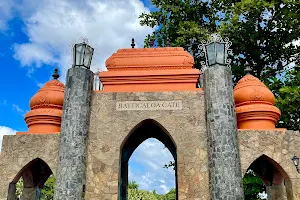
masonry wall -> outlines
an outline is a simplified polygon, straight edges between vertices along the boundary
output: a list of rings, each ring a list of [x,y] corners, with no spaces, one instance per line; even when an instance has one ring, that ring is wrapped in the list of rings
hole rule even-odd
[[[46,134],[42,135],[14,135],[4,136],[3,139],[2,148],[0,156],[0,200],[7,200],[7,195],[9,183],[11,183],[21,169],[31,161],[37,158],[41,159],[48,164],[48,165],[55,176],[56,171],[58,155],[59,143],[59,134]]]
[[[145,119],[154,119],[168,131],[177,147],[179,200],[194,199],[209,199],[207,159],[207,141],[205,125],[203,92],[199,91],[192,92],[172,92],[150,93],[93,93],[92,108],[88,142],[86,194],[85,199],[90,200],[116,200],[118,196],[118,191],[120,147],[126,137],[135,126]],[[244,174],[253,161],[264,154],[279,164],[287,174],[291,182],[293,196],[293,200],[300,200],[300,178],[290,158],[295,154],[299,157],[300,151],[300,132],[275,130],[263,131],[239,130],[239,145],[242,170]],[[2,150],[0,156],[0,200],[6,200],[9,184],[23,167],[35,158],[40,158],[48,164],[54,174],[56,173],[59,144],[59,134],[47,135],[24,135],[4,136]],[[138,111],[116,111],[116,101],[150,101],[157,101],[182,100],[182,110]]]
[[[243,174],[244,174],[250,165],[258,158],[263,155],[265,155],[272,159],[280,165],[287,174],[291,182],[292,192],[294,200],[300,200],[300,175],[297,171],[291,159],[294,154],[300,157],[300,136],[299,131],[289,131],[284,130],[280,131],[278,130],[262,131],[240,130],[239,133],[239,141],[241,162],[241,166]]]
[[[94,200],[99,199],[108,200],[116,200],[118,197],[118,182],[120,173],[120,147],[134,127],[144,120],[149,119],[153,119],[163,126],[168,132],[173,140],[177,149],[177,158],[178,190],[179,199],[208,199],[209,190],[208,185],[207,152],[207,146],[203,91],[194,91],[192,92],[152,92],[146,93],[142,92],[130,93],[95,93],[92,99],[92,110],[90,124],[88,143],[86,195],[86,199]],[[116,103],[122,101],[172,101],[177,100],[182,101],[182,110],[138,110],[116,111]]]

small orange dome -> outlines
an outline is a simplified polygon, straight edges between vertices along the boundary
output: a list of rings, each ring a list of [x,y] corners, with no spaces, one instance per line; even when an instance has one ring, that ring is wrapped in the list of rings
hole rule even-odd
[[[248,74],[241,78],[238,82],[238,83],[234,89],[234,97],[236,105],[238,105],[244,102],[255,101],[261,101],[268,102],[273,105],[275,104],[275,98],[273,94],[259,79],[255,77],[250,74]]]
[[[59,81],[54,79],[48,82],[31,98],[30,103],[30,107],[32,110],[35,109],[42,107],[49,106],[53,106],[58,108],[62,108],[64,99],[64,84],[63,84]]]
[[[27,133],[53,133],[60,132],[61,120],[62,112],[64,97],[64,84],[57,80],[59,76],[57,73],[57,69],[55,69],[55,73],[52,75],[55,79],[48,82],[31,98],[30,102],[30,106],[31,110],[25,115],[25,120],[29,129]]]
[[[274,106],[275,102],[275,98],[272,92],[257,78],[247,73],[238,83],[234,89],[234,96],[237,118],[238,129],[274,129],[277,122],[280,116],[280,110]]]

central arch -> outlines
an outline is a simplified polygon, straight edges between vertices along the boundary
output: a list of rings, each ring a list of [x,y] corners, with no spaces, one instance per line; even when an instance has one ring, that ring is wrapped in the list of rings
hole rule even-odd
[[[175,163],[175,176],[176,188],[178,188],[177,177],[177,158],[176,147],[175,143],[172,138],[168,132],[161,124],[156,121],[152,119],[146,119],[141,122],[133,128],[126,138],[124,140],[121,146],[121,152],[120,159],[121,157],[120,166],[119,191],[119,200],[127,200],[128,186],[128,162],[132,154],[139,145],[146,140],[150,138],[154,138],[158,140],[164,144],[168,149],[171,153],[174,159]],[[178,199],[178,192],[176,189],[176,199]]]

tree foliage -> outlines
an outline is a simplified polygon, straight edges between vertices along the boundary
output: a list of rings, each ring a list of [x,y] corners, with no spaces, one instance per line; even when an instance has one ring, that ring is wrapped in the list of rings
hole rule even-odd
[[[269,88],[271,89],[277,100],[275,105],[281,110],[281,118],[276,127],[287,128],[291,130],[300,130],[300,74],[300,70],[296,66],[293,70],[286,70],[284,78],[278,78],[276,77],[268,81]]]
[[[41,200],[53,200],[55,187],[56,180],[54,176],[52,174],[47,180],[42,190],[41,195]]]
[[[131,181],[129,185],[128,183],[128,200],[176,200],[176,191],[175,189],[171,189],[169,192],[164,195],[161,195],[156,192],[156,190],[153,190],[153,192],[142,190],[137,189],[139,188],[138,184],[134,181]],[[133,183],[135,184],[132,184]],[[132,187],[133,186],[135,187]]]
[[[56,181],[55,177],[52,174],[47,180],[44,185],[41,192],[41,200],[53,200],[54,194],[55,185]],[[16,185],[16,193],[17,197],[21,197],[22,196],[22,192],[24,187],[24,183],[22,178],[20,178]]]
[[[252,170],[248,170],[245,174],[243,178],[243,184],[244,190],[245,200],[258,200],[260,199],[259,194],[265,192],[266,190],[266,189],[262,181]]]
[[[128,189],[136,189],[136,191],[139,187],[139,185],[133,180],[131,181],[129,181],[128,184]]]

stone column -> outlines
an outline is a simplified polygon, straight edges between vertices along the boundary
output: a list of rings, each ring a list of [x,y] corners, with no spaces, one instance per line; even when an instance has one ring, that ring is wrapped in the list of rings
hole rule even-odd
[[[225,199],[230,200],[243,200],[244,198],[242,182],[242,177],[238,145],[237,133],[236,117],[234,105],[232,75],[231,71],[227,66],[215,65],[206,69],[204,73],[204,85],[205,97],[206,117],[208,140],[210,188],[211,200],[221,200]]]
[[[54,199],[57,200],[79,200],[84,198],[85,183],[86,157],[86,145],[90,115],[90,109],[91,97],[93,82],[93,74],[89,69],[81,68],[70,68],[67,73],[65,91],[61,131],[60,136],[60,143],[58,167],[57,168],[56,185]]]
[[[287,200],[287,197],[286,188],[284,184],[284,182],[280,183],[282,184],[276,185],[270,185],[266,186],[266,191],[268,196],[268,200]]]
[[[36,200],[36,195],[37,191],[36,193],[37,188],[35,187],[24,187],[22,192],[21,199],[22,200]]]
[[[16,198],[16,183],[10,183],[9,186],[7,200],[15,200]]]

